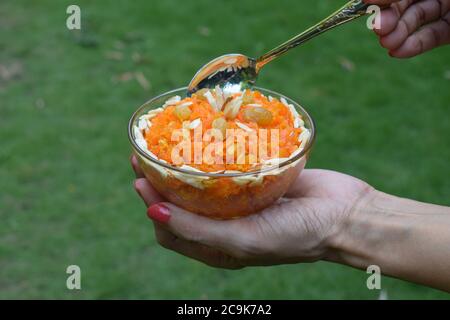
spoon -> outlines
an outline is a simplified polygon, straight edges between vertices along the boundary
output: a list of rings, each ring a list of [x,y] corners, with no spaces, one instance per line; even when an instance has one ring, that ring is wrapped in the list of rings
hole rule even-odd
[[[205,65],[195,74],[188,87],[188,96],[203,88],[211,89],[218,86],[225,92],[235,93],[247,88],[251,88],[255,83],[258,75],[262,67],[291,49],[337,26],[353,20],[366,14],[369,5],[360,0],[352,0],[328,17],[291,39],[270,51],[257,59],[252,58],[241,54],[229,54],[221,56],[211,61]]]

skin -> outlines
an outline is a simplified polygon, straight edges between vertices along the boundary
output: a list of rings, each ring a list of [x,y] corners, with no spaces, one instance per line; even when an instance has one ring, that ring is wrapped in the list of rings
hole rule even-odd
[[[400,1],[384,0],[366,0],[365,2],[369,4],[375,4],[381,6],[388,6],[388,8],[381,11],[381,28],[375,31],[379,38],[381,46],[387,49],[389,54],[393,57],[400,58],[409,58],[423,53],[437,47],[450,43],[450,0],[404,0]]]
[[[430,286],[450,292],[450,208],[401,198],[379,192],[363,181],[341,173],[324,170],[304,170],[287,193],[279,202],[255,215],[230,221],[217,221],[193,214],[165,201],[144,177],[134,157],[130,160],[136,174],[135,189],[150,209],[160,208],[163,204],[166,217],[163,222],[152,216],[157,240],[164,247],[214,267],[237,269],[245,267],[326,260],[362,269],[374,264],[379,266],[383,274]],[[404,0],[400,1],[384,0],[366,0],[367,3],[388,7],[381,12],[381,28],[375,31],[380,40],[380,44],[395,58],[409,58],[446,44],[450,44],[450,0]]]
[[[303,172],[283,198],[276,204],[254,215],[229,221],[217,221],[193,214],[165,201],[144,177],[134,157],[130,160],[136,173],[135,189],[149,208],[162,204],[168,208],[170,217],[166,222],[154,221],[155,234],[159,245],[214,267],[232,269],[238,269],[248,266],[258,266],[326,260],[363,269],[373,264],[379,265],[384,274],[450,291],[450,208],[422,203],[392,196],[379,192],[361,180],[334,171],[308,169]]]

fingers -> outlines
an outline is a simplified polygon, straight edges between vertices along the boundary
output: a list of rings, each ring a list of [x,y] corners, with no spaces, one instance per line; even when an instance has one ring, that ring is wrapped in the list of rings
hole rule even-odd
[[[412,4],[423,0],[403,0],[399,1],[395,1],[391,6],[397,13],[399,17],[409,8]]]
[[[180,208],[170,203],[165,202],[154,204],[148,208],[148,215],[152,220],[157,222],[168,231],[178,237],[186,241],[208,246],[218,249],[235,257],[240,258],[244,256],[247,245],[247,238],[250,232],[246,227],[248,222],[247,219],[227,220],[215,220],[194,214]]]
[[[380,14],[380,29],[374,28],[375,33],[380,36],[383,36],[388,34],[392,32],[396,27],[398,22],[399,16],[398,10],[396,10],[393,6],[389,8],[381,11]]]
[[[155,232],[158,242],[164,247],[204,263],[210,266],[231,269],[236,269],[244,267],[237,260],[226,254],[217,250],[210,248],[203,244],[187,241],[182,238],[176,236],[170,232],[170,228],[165,229],[158,225],[161,223],[166,223],[172,217],[172,213],[158,212],[153,211],[156,215],[151,218],[157,218],[159,222],[155,222]],[[144,201],[147,207],[151,207],[160,202],[164,201],[164,198],[156,192],[147,179],[140,178],[135,181],[135,188],[137,192]],[[184,221],[177,218],[177,213],[174,209],[175,221],[171,222],[170,226],[176,231],[181,232],[187,228],[192,231],[183,236],[192,239],[197,239],[197,236],[193,235],[194,230],[190,226],[196,221]],[[137,163],[134,156],[131,160],[134,169]],[[213,235],[208,236],[212,237]]]
[[[450,5],[450,0],[426,0],[422,1],[412,0],[404,0],[393,3],[390,8],[381,12],[381,28],[375,31],[380,37],[380,43],[383,47],[388,49],[391,56],[401,58],[407,58],[412,57],[432,49],[441,45],[449,43],[450,21],[449,15]],[[380,1],[374,0],[366,2],[376,4],[385,4],[390,1]]]
[[[143,200],[147,207],[159,202],[164,201],[164,199],[151,185],[147,179],[143,178],[138,178],[140,179],[135,180],[134,185],[136,191]]]
[[[383,47],[392,50],[399,48],[407,39],[411,35],[422,26],[427,23],[437,20],[441,15],[441,10],[439,2],[435,0],[427,0],[418,2],[413,5],[409,6],[397,22],[396,26],[393,30],[389,30],[392,25],[393,16],[392,9],[386,14],[386,26],[382,27],[380,42]],[[382,26],[383,24],[383,15],[382,17]]]
[[[401,46],[391,51],[390,50],[390,55],[398,58],[409,58],[420,54],[442,45],[450,43],[450,14],[447,14],[445,18],[427,25],[419,31],[410,36]]]
[[[201,257],[206,256],[204,246],[216,248],[237,258],[245,256],[248,230],[244,230],[248,223],[248,219],[244,219],[225,221],[214,220],[191,213],[172,204],[164,202],[165,200],[151,185],[147,179],[140,178],[135,181],[135,188],[137,192],[143,200],[148,208],[148,216],[153,220],[161,225],[165,229],[180,239],[177,243],[182,243],[171,249],[190,256],[193,258],[212,265],[212,261],[201,260]],[[182,241],[186,241],[190,244],[195,243],[199,245],[194,251],[189,252],[191,246],[189,246]],[[231,262],[227,261],[226,257],[220,257],[222,264],[227,264],[231,267]],[[169,241],[171,239],[166,236],[164,243],[174,243]]]
[[[397,26],[398,22],[400,18],[403,14],[412,4],[419,0],[404,0],[400,1],[395,1],[392,5],[381,11],[380,16],[381,14],[380,21],[380,29],[375,28],[374,30],[379,36],[383,36],[388,34],[392,32]]]
[[[133,171],[135,172],[136,178],[143,178],[144,176],[144,174],[139,165],[136,157],[133,153],[130,157],[130,161]]]
[[[235,269],[239,269],[244,266],[238,262],[238,260],[220,251],[198,243],[190,242],[176,236],[169,231],[163,228],[157,223],[154,224],[155,229],[155,233],[158,243],[165,248],[201,262],[213,267],[220,268]]]

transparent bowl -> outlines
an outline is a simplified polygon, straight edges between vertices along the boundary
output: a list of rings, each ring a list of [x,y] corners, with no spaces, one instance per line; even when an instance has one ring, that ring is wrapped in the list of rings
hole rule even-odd
[[[161,161],[150,156],[137,145],[133,128],[137,123],[139,118],[151,110],[161,107],[168,98],[178,95],[185,99],[187,88],[181,88],[160,95],[143,104],[131,117],[128,127],[128,136],[140,166],[146,177],[157,191],[169,201],[189,211],[215,219],[232,219],[255,213],[269,206],[283,196],[304,168],[315,139],[315,127],[313,119],[298,103],[278,93],[261,88],[254,88],[265,94],[279,99],[284,98],[294,106],[303,119],[304,125],[310,132],[310,137],[303,150],[292,158],[271,167],[243,173],[211,173],[182,169]],[[230,191],[226,189],[230,182],[242,181],[242,178],[255,180],[259,183],[236,183]],[[188,181],[201,181],[194,185]]]

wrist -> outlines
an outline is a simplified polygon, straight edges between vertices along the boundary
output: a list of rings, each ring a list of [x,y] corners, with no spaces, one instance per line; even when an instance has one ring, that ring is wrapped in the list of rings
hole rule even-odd
[[[327,240],[327,254],[323,260],[344,264],[359,268],[364,268],[369,265],[371,260],[367,252],[375,250],[370,243],[378,243],[384,238],[382,232],[376,230],[377,221],[381,220],[381,216],[386,215],[386,211],[378,207],[375,203],[389,201],[390,196],[374,189],[371,189],[359,198],[351,208],[343,221],[335,226]]]
[[[328,241],[329,250],[325,260],[347,265],[365,270],[369,265],[376,265],[380,267],[382,274],[396,277],[450,291],[450,262],[448,258],[448,246],[450,239],[448,231],[450,227],[450,209],[446,207],[423,203],[390,195],[374,190],[364,195],[355,205],[345,221],[338,227]]]

